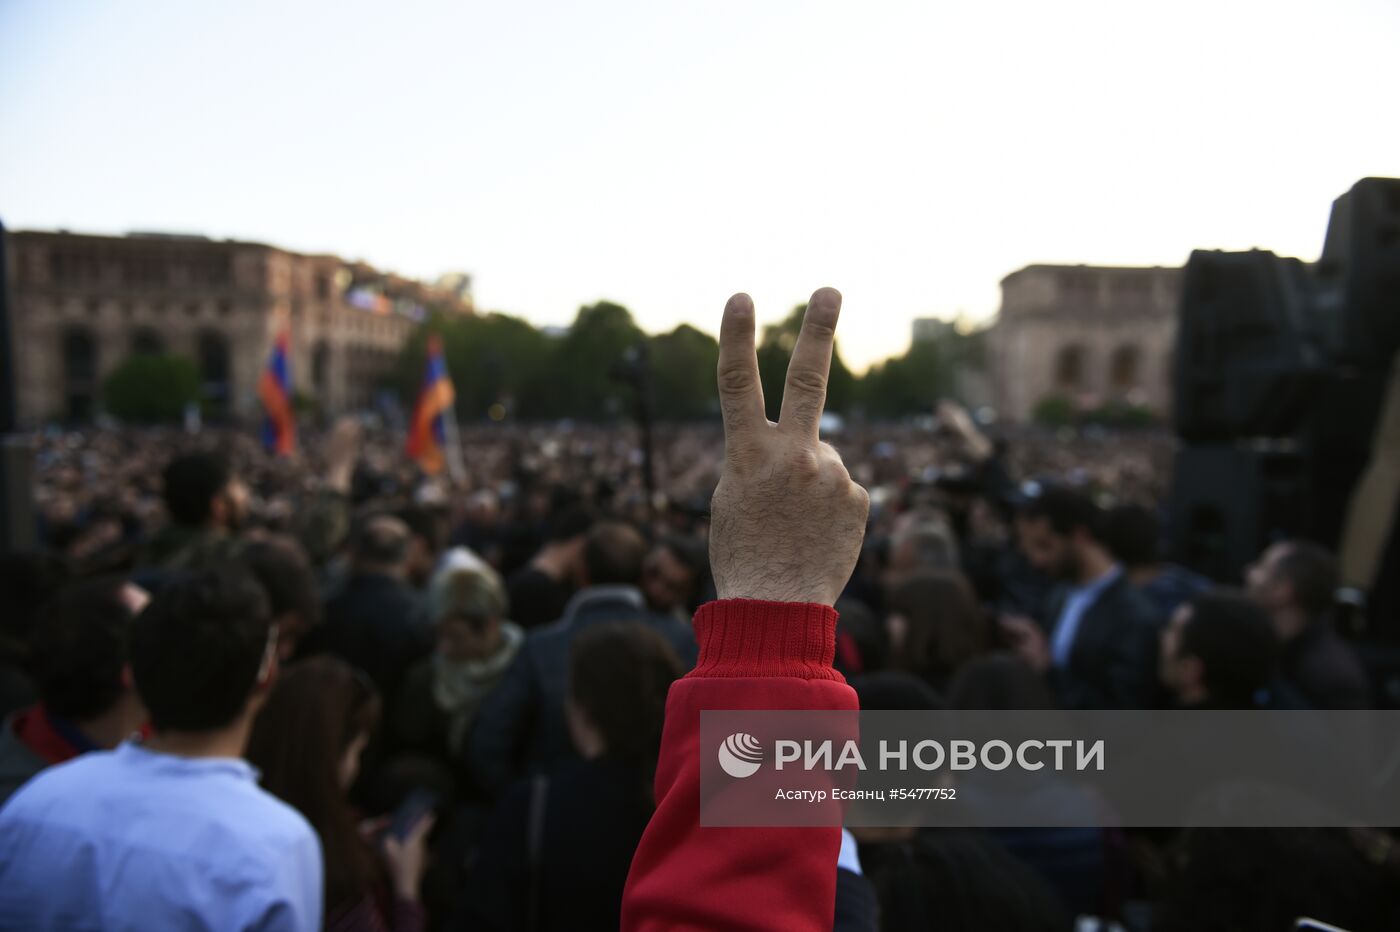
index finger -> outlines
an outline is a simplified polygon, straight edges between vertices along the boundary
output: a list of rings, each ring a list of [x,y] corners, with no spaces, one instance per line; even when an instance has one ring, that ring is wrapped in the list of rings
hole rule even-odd
[[[725,306],[720,332],[717,383],[725,430],[727,448],[736,440],[767,424],[755,346],[755,317],[752,299],[746,294],[740,293],[731,297]]]
[[[824,287],[813,293],[806,308],[800,332],[790,360],[783,396],[779,424],[781,428],[817,438],[825,401],[834,344],[834,335],[842,301],[841,293],[834,288]]]

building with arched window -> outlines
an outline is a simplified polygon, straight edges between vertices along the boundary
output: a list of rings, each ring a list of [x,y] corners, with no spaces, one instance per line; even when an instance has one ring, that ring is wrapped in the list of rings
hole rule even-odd
[[[1115,403],[1144,406],[1165,417],[1171,410],[1171,355],[1175,339],[1181,270],[1177,268],[1135,268],[1032,265],[1012,273],[1002,280],[1002,303],[991,333],[991,373],[994,403],[1002,419],[1026,422],[1045,401],[1065,401],[1084,411]]]
[[[204,237],[146,234],[112,237],[53,232],[17,232],[6,238],[13,299],[11,321],[16,345],[15,364],[20,419],[29,426],[53,420],[85,421],[102,410],[102,386],[112,371],[131,355],[168,353],[187,357],[199,368],[205,412],[211,417],[248,418],[258,413],[256,386],[276,333],[284,324],[290,328],[294,388],[329,414],[368,406],[391,376],[396,355],[431,307],[447,313],[473,313],[467,277],[457,273],[432,286],[327,255],[303,255],[257,243],[211,240]]]

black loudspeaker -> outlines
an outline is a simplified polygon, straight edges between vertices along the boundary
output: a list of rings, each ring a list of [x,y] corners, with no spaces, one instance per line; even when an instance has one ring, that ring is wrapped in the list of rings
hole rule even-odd
[[[1308,398],[1308,408],[1290,438],[1239,440],[1183,445],[1176,455],[1169,506],[1168,528],[1175,558],[1222,582],[1239,583],[1241,570],[1272,541],[1297,535],[1335,548],[1347,516],[1351,493],[1371,454],[1372,439],[1384,386],[1383,375],[1356,372],[1317,381]]]
[[[1387,369],[1400,342],[1400,179],[1365,178],[1334,202],[1321,258],[1314,268],[1319,303],[1337,314],[1336,355],[1339,362],[1369,369]]]
[[[1327,364],[1325,322],[1314,305],[1306,267],[1296,259],[1284,259],[1264,250],[1238,253],[1194,250],[1184,270],[1175,356],[1174,428],[1187,443],[1219,442],[1238,437],[1278,437],[1293,434],[1306,411],[1308,400]]]
[[[1168,516],[1168,532],[1178,560],[1218,581],[1238,585],[1246,566],[1260,554],[1261,542],[1304,534],[1307,518],[1296,506],[1306,484],[1307,462],[1296,449],[1244,449],[1224,444],[1183,447],[1176,455]]]
[[[1377,423],[1386,389],[1386,375],[1384,371],[1344,367],[1337,365],[1328,379],[1321,380],[1311,395],[1308,413],[1298,434],[1302,449],[1306,451],[1308,488],[1295,507],[1306,512],[1309,537],[1332,548],[1339,546],[1355,486],[1371,458]]]

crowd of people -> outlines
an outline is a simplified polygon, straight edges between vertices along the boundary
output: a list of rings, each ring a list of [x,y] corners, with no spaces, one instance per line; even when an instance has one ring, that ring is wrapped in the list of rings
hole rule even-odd
[[[39,437],[36,492],[42,548],[0,557],[0,705],[0,928],[213,928],[357,930],[618,928],[630,869],[629,909],[642,910],[682,885],[675,873],[637,877],[633,859],[665,864],[658,838],[686,835],[656,808],[678,777],[662,755],[668,691],[688,671],[714,673],[726,648],[698,633],[701,605],[735,597],[734,577],[774,556],[736,536],[734,523],[765,511],[715,487],[733,469],[735,440],[708,424],[659,429],[651,495],[633,430],[582,425],[471,428],[461,434],[465,477],[422,477],[387,433],[345,420],[305,439],[297,458],[265,456],[251,434],[100,430]],[[1328,621],[1337,568],[1331,554],[1304,540],[1274,542],[1242,578],[1223,586],[1163,560],[1159,549],[1170,441],[1161,435],[985,435],[961,410],[944,405],[935,424],[850,428],[837,440],[851,481],[869,493],[869,516],[845,587],[741,592],[746,598],[835,605],[834,664],[867,709],[1368,708],[1374,688],[1351,646]],[[829,859],[837,929],[1068,929],[1084,915],[1140,930],[1283,929],[1305,914],[1350,930],[1400,927],[1400,854],[1386,830],[1121,831],[1086,829],[852,829]],[[822,891],[782,889],[749,905],[753,928],[782,928],[783,902]],[[825,853],[783,853],[794,864]]]

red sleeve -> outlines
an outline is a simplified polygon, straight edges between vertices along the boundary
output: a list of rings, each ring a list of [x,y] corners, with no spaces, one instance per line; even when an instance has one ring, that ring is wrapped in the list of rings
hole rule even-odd
[[[859,707],[854,692],[832,667],[837,613],[825,605],[729,600],[703,605],[693,620],[700,651],[696,668],[670,689],[655,787],[657,807],[635,854],[624,895],[621,926],[625,930],[719,929],[734,930],[828,930],[832,929],[840,828],[735,828],[699,826],[699,734],[701,710],[853,710]]]

